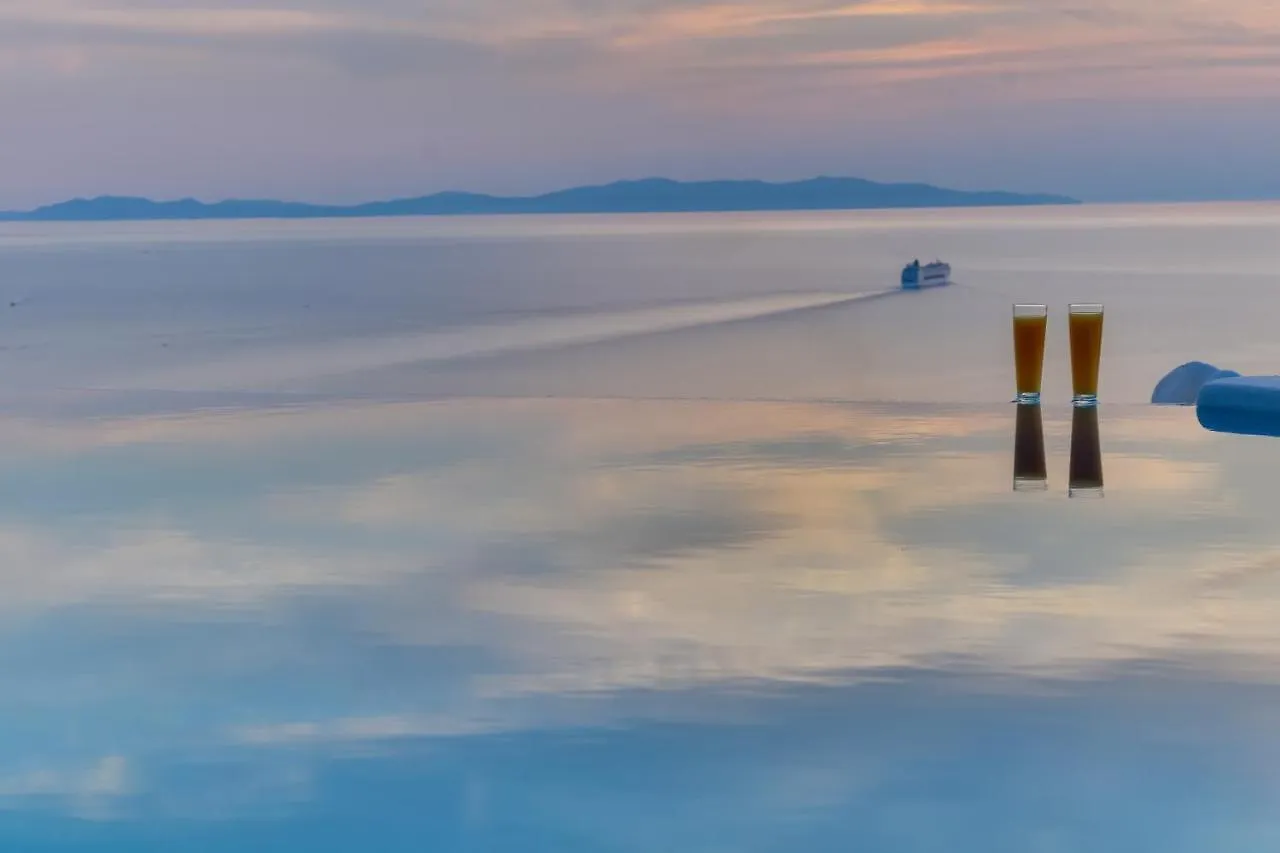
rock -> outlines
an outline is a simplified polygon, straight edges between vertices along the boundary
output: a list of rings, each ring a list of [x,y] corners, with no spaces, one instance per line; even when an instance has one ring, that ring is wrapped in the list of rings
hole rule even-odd
[[[1175,368],[1158,383],[1153,393],[1151,403],[1158,405],[1171,405],[1188,406],[1195,405],[1202,387],[1211,381],[1240,376],[1236,371],[1223,370],[1205,362],[1192,361]]]

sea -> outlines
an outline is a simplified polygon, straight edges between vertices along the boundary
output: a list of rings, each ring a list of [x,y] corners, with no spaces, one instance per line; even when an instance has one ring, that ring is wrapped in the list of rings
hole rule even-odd
[[[0,850],[73,853],[524,851],[760,851],[1258,851],[1280,846],[1280,526],[1280,442],[1205,431],[1189,408],[1150,405],[1156,382],[1193,359],[1249,374],[1280,366],[1280,203],[834,212],[0,225]],[[1042,490],[1013,490],[1015,448],[1038,447],[1015,414],[1010,307],[1020,301],[1050,306],[1043,411],[1033,428],[1045,452]],[[1096,433],[1070,407],[1066,306],[1100,301],[1106,313]],[[955,285],[919,293],[898,290],[901,267],[914,259],[951,262]],[[1101,457],[1105,487],[1083,499],[1075,463],[1086,444]]]

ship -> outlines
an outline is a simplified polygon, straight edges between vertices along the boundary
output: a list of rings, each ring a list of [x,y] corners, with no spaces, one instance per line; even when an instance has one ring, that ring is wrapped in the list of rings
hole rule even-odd
[[[918,259],[905,267],[902,274],[902,288],[906,290],[914,290],[930,287],[946,286],[950,284],[951,266],[944,262],[938,261],[922,266]]]

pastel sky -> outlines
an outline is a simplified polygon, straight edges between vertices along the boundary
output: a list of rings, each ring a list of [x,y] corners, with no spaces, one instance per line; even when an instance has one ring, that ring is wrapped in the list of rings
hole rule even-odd
[[[1280,193],[1280,159],[1273,157],[1280,126],[1280,8],[1272,0],[217,0],[0,0],[0,207],[23,207],[79,195],[110,193],[203,197],[258,196],[345,201],[456,189],[519,193],[632,177],[795,179],[823,173],[927,181],[959,187],[1065,192],[1089,199],[1237,198]]]

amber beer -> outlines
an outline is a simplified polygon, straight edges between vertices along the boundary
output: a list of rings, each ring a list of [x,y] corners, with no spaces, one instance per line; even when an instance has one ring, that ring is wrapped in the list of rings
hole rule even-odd
[[[1047,467],[1041,407],[1037,405],[1019,404],[1016,408],[1015,443],[1014,450],[1014,490],[1019,492],[1026,491],[1043,491],[1047,489]]]
[[[1098,401],[1099,370],[1104,318],[1103,306],[1099,304],[1072,304],[1069,310],[1069,331],[1072,367],[1073,393],[1073,405],[1078,406],[1096,406]]]
[[[1076,407],[1073,411],[1069,477],[1069,496],[1073,498],[1102,497],[1104,482],[1099,426],[1099,412],[1097,406]]]
[[[1013,321],[1017,402],[1021,404],[1034,405],[1040,402],[1047,322],[1047,306],[1021,304],[1013,307]]]

